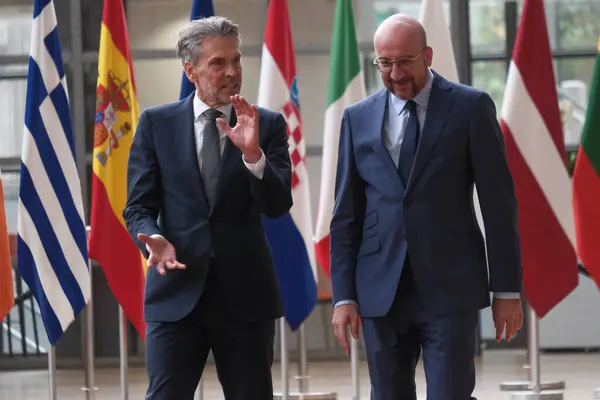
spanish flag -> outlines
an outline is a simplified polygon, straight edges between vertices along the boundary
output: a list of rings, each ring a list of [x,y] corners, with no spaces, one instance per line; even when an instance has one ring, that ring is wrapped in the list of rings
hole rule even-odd
[[[139,109],[125,17],[122,0],[104,0],[104,5],[100,39],[94,139],[92,186],[92,199],[90,221],[91,227],[89,249],[90,258],[96,261],[102,268],[106,276],[110,288],[125,314],[132,322],[141,338],[145,338],[145,325],[143,317],[143,299],[145,276],[145,261],[127,231],[122,213],[126,203],[127,163],[132,140],[138,121]]]
[[[4,206],[4,198],[2,182],[2,175],[0,170],[0,322],[6,317],[14,305],[13,276],[8,231]]]

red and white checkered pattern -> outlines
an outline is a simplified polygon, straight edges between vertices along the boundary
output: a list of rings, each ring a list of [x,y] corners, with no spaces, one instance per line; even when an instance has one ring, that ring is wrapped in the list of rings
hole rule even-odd
[[[305,162],[305,151],[304,146],[301,145],[303,138],[301,127],[301,122],[298,110],[290,99],[279,111],[282,113],[287,123],[287,127],[286,127],[290,145],[289,150],[292,163],[292,189],[294,189],[299,182],[299,177],[296,171],[299,164]]]

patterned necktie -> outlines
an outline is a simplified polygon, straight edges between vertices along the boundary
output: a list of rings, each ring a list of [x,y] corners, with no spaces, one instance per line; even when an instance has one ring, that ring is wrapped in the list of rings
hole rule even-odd
[[[203,114],[206,119],[205,126],[203,130],[203,142],[201,151],[202,171],[204,186],[211,209],[215,206],[217,189],[220,172],[221,161],[220,136],[218,128],[215,120],[223,114],[215,109],[208,109]]]
[[[399,158],[398,168],[400,175],[403,180],[406,188],[415,158],[420,130],[419,122],[416,111],[416,103],[410,99],[406,104],[405,107],[410,113],[409,119],[405,130]]]

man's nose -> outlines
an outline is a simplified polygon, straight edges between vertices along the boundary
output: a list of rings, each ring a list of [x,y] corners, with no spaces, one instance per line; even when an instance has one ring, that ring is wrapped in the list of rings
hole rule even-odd
[[[400,80],[406,76],[406,73],[400,68],[398,64],[392,64],[392,69],[390,72],[390,76],[394,81],[399,80]]]
[[[232,76],[236,74],[237,73],[237,69],[234,64],[228,64],[226,70],[225,69],[225,74],[228,76]]]

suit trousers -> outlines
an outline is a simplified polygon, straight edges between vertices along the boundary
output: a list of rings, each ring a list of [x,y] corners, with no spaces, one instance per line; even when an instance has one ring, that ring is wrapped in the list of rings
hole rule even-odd
[[[423,295],[417,289],[410,265],[405,265],[402,274],[394,302],[387,316],[375,318],[366,318],[362,320],[364,337],[371,382],[371,400],[416,400],[415,369],[422,353],[426,379],[428,400],[470,400],[475,386],[475,338],[478,312],[452,315],[437,315],[428,310],[423,299]]]
[[[212,349],[218,377],[226,400],[269,400],[273,398],[273,387],[271,373],[275,328],[275,320],[263,320],[251,322],[233,321],[227,319],[227,306],[222,299],[226,297],[219,293],[216,274],[213,270],[209,274],[205,288],[200,300],[191,313],[182,320],[174,322],[148,322],[146,340],[146,362],[149,384],[146,400],[192,400],[203,371],[209,353]]]

